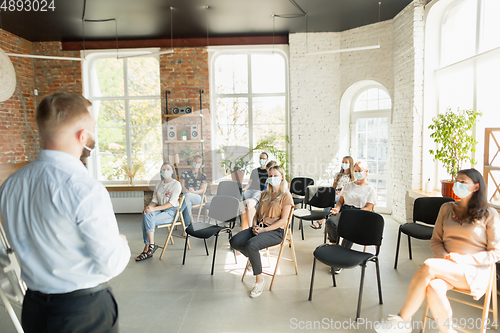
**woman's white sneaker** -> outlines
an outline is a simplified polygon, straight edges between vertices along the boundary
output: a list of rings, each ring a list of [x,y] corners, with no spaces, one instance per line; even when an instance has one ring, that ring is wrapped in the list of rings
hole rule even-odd
[[[254,298],[259,296],[261,295],[264,288],[265,282],[265,281],[260,282],[262,283],[255,283],[250,293],[250,297]]]
[[[411,320],[405,322],[400,316],[396,315],[389,315],[388,319],[379,323],[374,328],[377,333],[412,333],[412,324]]]

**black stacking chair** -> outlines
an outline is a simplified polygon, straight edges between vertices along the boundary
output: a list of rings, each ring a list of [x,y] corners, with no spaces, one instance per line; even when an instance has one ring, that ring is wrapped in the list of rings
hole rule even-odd
[[[292,220],[292,230],[293,228],[293,222],[295,217],[300,218],[299,229],[301,229],[302,240],[304,240],[303,220],[312,221],[317,221],[323,219],[327,217],[329,213],[322,210],[313,210],[312,207],[322,208],[333,207],[335,203],[335,188],[330,186],[326,187],[322,186],[317,187],[315,186],[309,186],[306,190],[304,201],[305,208],[308,204],[310,209],[301,209],[295,210]]]
[[[203,239],[207,256],[209,255],[206,240],[207,239],[215,235],[215,241],[211,273],[213,276],[218,236],[222,232],[227,232],[230,239],[232,236],[232,229],[231,224],[234,228],[234,223],[230,223],[230,226],[225,226],[229,221],[233,221],[240,213],[240,201],[234,197],[219,195],[214,197],[211,203],[211,208],[209,212],[209,223],[199,222],[191,223],[186,229],[186,237],[182,264],[185,265],[186,251],[189,236]],[[215,224],[210,224],[211,220],[215,220]],[[233,248],[233,252],[236,262],[236,255]]]
[[[291,180],[290,187],[290,193],[293,194],[300,196],[301,197],[293,197],[295,208],[299,204],[301,204],[301,208],[303,208],[304,197],[308,186],[314,185],[314,181],[312,178],[302,177],[296,177]],[[292,229],[293,231],[293,226]]]
[[[317,247],[313,253],[314,257],[309,296],[309,301],[311,301],[312,297],[316,260],[331,267],[333,286],[336,287],[334,268],[353,268],[358,266],[362,267],[357,309],[356,316],[356,321],[359,317],[361,304],[366,264],[370,261],[375,262],[379,297],[379,304],[383,304],[380,277],[380,273],[378,256],[380,251],[384,226],[384,220],[382,216],[376,213],[362,210],[347,210],[342,213],[339,221],[338,230],[339,236],[354,243],[366,246],[376,246],[375,254],[349,249],[340,245],[324,244]]]
[[[402,232],[408,236],[408,241],[409,259],[412,260],[411,241],[411,237],[422,240],[429,240],[431,239],[434,227],[441,205],[447,202],[454,201],[452,198],[438,197],[423,197],[421,198],[417,198],[414,203],[413,214],[413,222],[402,224],[399,228],[395,259],[394,269],[397,269],[401,235]],[[423,224],[416,223],[417,221],[423,223]]]

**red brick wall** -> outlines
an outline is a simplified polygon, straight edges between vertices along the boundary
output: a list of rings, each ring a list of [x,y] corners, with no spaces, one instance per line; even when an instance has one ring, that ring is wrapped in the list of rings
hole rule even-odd
[[[35,159],[39,150],[39,143],[35,115],[36,105],[46,95],[57,92],[83,93],[81,62],[33,59],[16,57],[10,57],[16,72],[17,86],[12,98],[0,103],[0,164],[6,164],[24,161],[31,161]],[[79,52],[71,51],[61,51],[61,43],[55,42],[32,43],[8,32],[0,29],[0,47],[7,53],[79,57]],[[34,93],[34,88],[38,89],[38,97]]]
[[[180,107],[191,106],[194,112],[198,112],[200,108],[199,93],[200,89],[204,91],[202,95],[203,118],[203,141],[204,171],[211,182],[212,178],[211,130],[210,107],[209,74],[208,52],[206,48],[176,48],[173,54],[160,55],[160,78],[162,94],[162,112],[164,115],[166,106],[165,99],[165,90],[172,92],[168,96],[168,113],[171,113],[173,107]],[[168,154],[172,155],[179,152],[184,149],[189,148],[200,153],[200,143],[187,143],[178,143],[164,144],[164,161],[168,158]],[[174,120],[170,119],[168,123],[177,125],[177,132],[179,141],[180,139],[179,133],[184,130],[190,134],[190,124],[200,124],[200,119],[197,117],[181,117]],[[186,160],[181,158],[179,165],[186,166]],[[164,126],[164,140],[166,137],[166,126]],[[180,172],[186,170],[181,167]],[[163,118],[164,123],[167,119]]]
[[[31,161],[35,159],[39,148],[37,130],[35,119],[35,101],[33,90],[35,88],[34,73],[34,60],[29,58],[9,57],[15,69],[17,82],[16,90],[10,99],[0,102],[0,164],[5,164],[16,163],[26,161]],[[0,29],[0,46],[5,53],[32,54],[32,43],[24,39],[18,37],[6,31]]]

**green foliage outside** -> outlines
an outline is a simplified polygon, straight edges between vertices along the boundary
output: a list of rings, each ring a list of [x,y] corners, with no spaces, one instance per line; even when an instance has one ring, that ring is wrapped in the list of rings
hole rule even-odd
[[[469,161],[473,165],[477,162],[471,157],[471,153],[475,152],[475,146],[477,143],[472,134],[473,129],[478,119],[483,113],[473,110],[461,110],[459,109],[455,112],[448,108],[446,112],[438,115],[432,119],[432,123],[428,128],[434,131],[430,136],[440,147],[436,150],[428,150],[434,156],[434,160],[440,161],[445,167],[447,171],[452,177],[452,182],[456,178],[458,171],[462,169],[463,162]]]

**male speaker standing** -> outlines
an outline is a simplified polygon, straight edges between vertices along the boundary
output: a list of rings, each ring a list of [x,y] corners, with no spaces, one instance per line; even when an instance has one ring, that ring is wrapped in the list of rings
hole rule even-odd
[[[103,185],[89,176],[87,170],[79,159],[82,154],[93,142],[95,122],[89,110],[91,103],[80,95],[59,93],[45,97],[37,108],[36,119],[43,148],[39,153],[37,159],[9,177],[0,188],[0,209],[8,240],[20,259],[21,275],[28,288],[24,299],[22,313],[22,325],[25,332],[118,332],[118,308],[107,281],[122,272],[130,260],[130,250],[125,236],[120,235],[108,192]]]

